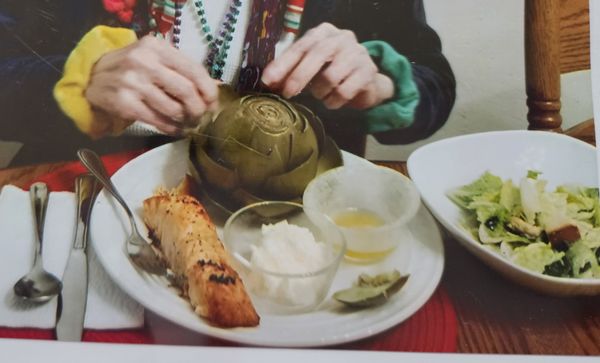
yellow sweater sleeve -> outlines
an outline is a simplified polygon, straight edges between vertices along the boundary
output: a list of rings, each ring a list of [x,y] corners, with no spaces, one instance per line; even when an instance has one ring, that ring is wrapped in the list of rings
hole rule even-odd
[[[105,54],[133,43],[137,40],[135,32],[129,29],[104,26],[97,26],[84,35],[84,36],[70,54],[65,64],[62,77],[54,87],[54,97],[62,111],[69,117],[82,132],[96,138],[109,134],[118,134],[133,121],[102,118],[102,120],[98,120],[85,96],[85,91],[89,83],[92,70],[96,62]]]

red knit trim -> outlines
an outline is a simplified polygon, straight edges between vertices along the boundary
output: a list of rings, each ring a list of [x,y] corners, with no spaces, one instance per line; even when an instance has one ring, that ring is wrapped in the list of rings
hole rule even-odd
[[[299,7],[304,8],[305,0],[288,0],[287,2],[287,6],[295,6]]]

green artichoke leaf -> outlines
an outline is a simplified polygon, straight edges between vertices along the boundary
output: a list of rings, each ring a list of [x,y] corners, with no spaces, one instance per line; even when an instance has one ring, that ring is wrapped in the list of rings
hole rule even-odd
[[[262,154],[268,154],[271,147],[277,139],[288,132],[290,120],[293,118],[290,111],[279,103],[275,103],[271,98],[255,96],[246,96],[230,104],[219,116],[211,126],[209,131],[212,137],[213,144],[218,150],[223,142],[228,138],[236,140],[240,143],[255,149]]]
[[[294,169],[283,174],[271,176],[265,181],[264,188],[270,198],[281,199],[295,198],[302,195],[307,184],[315,177],[318,166],[318,154],[316,149],[304,162]]]
[[[231,103],[240,98],[240,95],[230,86],[224,83],[218,86],[218,100],[216,110],[204,112],[199,118],[188,124],[184,123],[183,135],[192,139],[192,142],[198,145],[203,145],[206,141],[207,137],[206,128],[217,118],[221,111]]]
[[[261,189],[266,179],[271,175],[277,174],[285,171],[285,167],[281,153],[278,147],[274,147],[270,155],[261,154],[245,145],[238,144],[236,153],[231,157],[235,159],[232,168],[234,168],[239,176],[241,185],[250,190],[256,191]]]
[[[308,156],[318,147],[317,138],[313,129],[303,114],[296,109],[294,105],[274,95],[264,95],[247,101],[248,106],[243,109],[245,120],[255,120],[251,135],[245,134],[249,139],[243,140],[245,144],[266,154],[270,154],[276,147],[279,152],[277,156],[281,156],[285,167],[284,171],[290,171],[305,161]]]
[[[287,102],[277,97],[258,96],[252,95],[231,103],[219,116],[207,131],[212,135],[207,146],[211,147],[209,153],[214,158],[218,154],[218,161],[227,167],[236,171],[240,178],[241,183],[249,189],[254,191],[260,189],[267,178],[293,170],[307,160],[317,150],[317,141],[314,132],[305,119]]]
[[[232,189],[238,186],[240,182],[235,170],[229,169],[211,158],[202,147],[195,147],[194,149],[196,160],[200,170],[199,169],[200,178],[213,185],[218,186],[223,189],[228,190]]]
[[[298,103],[294,103],[294,105],[299,112],[304,116],[308,123],[307,126],[311,126],[316,136],[319,150],[320,152],[325,146],[327,137],[322,121],[310,110],[305,106]]]
[[[295,133],[290,135],[289,146],[289,157],[287,165],[288,166],[286,171],[291,171],[306,161],[307,157],[314,154],[318,156],[320,148],[319,150],[317,139],[312,128],[310,128],[303,132]]]
[[[316,176],[330,169],[344,165],[343,164],[343,160],[341,152],[339,148],[335,142],[329,137],[325,137],[324,147],[320,151]]]
[[[271,97],[255,95],[249,95],[229,104],[211,126],[210,134],[217,143],[221,140],[231,137],[258,150],[265,155],[274,142],[292,132],[298,131],[293,123],[298,119],[298,114],[285,101]],[[257,140],[256,128],[261,138]]]
[[[291,103],[275,95],[267,94],[251,94],[238,98],[234,92],[224,88],[220,90],[220,97],[226,97],[227,101],[220,101],[222,108],[216,117],[206,127],[203,132],[192,136],[192,143],[199,151],[194,152],[196,173],[200,179],[210,186],[206,193],[211,195],[215,202],[233,210],[241,206],[268,198],[282,200],[299,199],[308,183],[319,173],[342,164],[341,153],[333,141],[326,136],[324,128],[317,116],[304,106]]]

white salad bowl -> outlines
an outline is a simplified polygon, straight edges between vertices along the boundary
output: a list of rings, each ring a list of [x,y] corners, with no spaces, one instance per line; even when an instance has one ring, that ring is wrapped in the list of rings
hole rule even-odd
[[[518,184],[529,169],[542,172],[541,178],[548,181],[547,190],[553,190],[557,185],[568,184],[586,186],[598,186],[598,179],[596,159],[596,149],[590,145],[565,135],[547,132],[519,130],[520,131],[502,131],[474,134],[450,138],[428,144],[414,151],[408,159],[408,172],[418,189],[425,204],[440,223],[467,249],[491,267],[515,282],[539,292],[559,296],[600,294],[600,279],[583,279],[556,277],[545,275],[528,270],[515,264],[500,254],[484,246],[461,226],[464,216],[460,208],[447,197],[447,191],[473,182],[487,171],[504,179],[509,178]]]

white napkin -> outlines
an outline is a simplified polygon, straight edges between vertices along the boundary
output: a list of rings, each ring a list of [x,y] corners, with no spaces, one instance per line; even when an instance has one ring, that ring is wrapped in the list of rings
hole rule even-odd
[[[19,327],[54,328],[56,321],[57,298],[43,305],[34,305],[22,302],[13,293],[13,284],[31,269],[34,255],[35,227],[28,191],[24,191],[16,187],[7,185],[0,192],[0,296],[3,297],[0,304],[0,326]],[[97,259],[92,248],[88,246],[88,258],[89,282],[87,304],[84,327],[95,329],[116,329],[135,328],[143,326],[143,308],[124,293],[112,282]],[[68,192],[51,192],[47,209],[43,245],[43,262],[46,270],[61,278],[72,246],[75,223],[76,207],[75,194]]]

